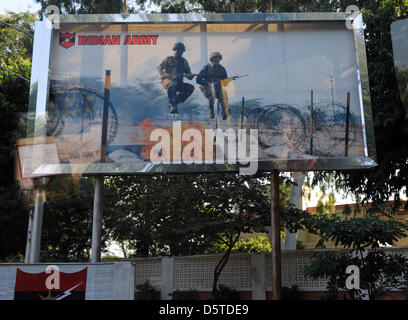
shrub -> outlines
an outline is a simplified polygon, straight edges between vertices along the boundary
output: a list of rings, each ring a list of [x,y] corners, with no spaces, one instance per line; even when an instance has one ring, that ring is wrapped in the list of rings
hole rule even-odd
[[[298,286],[293,284],[291,288],[286,287],[282,287],[281,293],[282,299],[283,300],[301,300],[301,298]]]
[[[227,286],[220,284],[214,295],[214,300],[239,300],[239,292],[234,289],[228,288]]]
[[[180,290],[176,290],[169,294],[171,297],[172,295],[173,300],[197,300],[198,292],[199,291],[191,289],[187,291]]]
[[[135,300],[160,300],[160,292],[155,289],[150,283],[149,280],[146,280],[145,283],[137,285],[136,288],[138,291],[135,292]]]

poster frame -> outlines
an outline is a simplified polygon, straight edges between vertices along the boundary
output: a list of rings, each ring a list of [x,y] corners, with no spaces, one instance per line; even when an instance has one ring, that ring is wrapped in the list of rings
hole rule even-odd
[[[374,129],[369,86],[362,13],[353,19],[353,30],[357,68],[357,77],[360,108],[363,112],[362,121],[364,155],[360,156],[338,157],[322,157],[299,159],[271,159],[258,161],[258,171],[307,171],[330,170],[346,170],[376,167],[376,157]],[[60,15],[60,26],[87,24],[176,24],[195,23],[200,24],[221,23],[274,23],[278,24],[291,23],[345,23],[351,19],[351,13],[337,13],[251,13],[231,14],[217,13],[195,14],[122,14],[72,15]],[[32,125],[27,125],[27,137],[34,137],[35,145],[45,143],[46,137],[45,128],[46,110],[48,103],[50,84],[50,74],[51,44],[53,32],[59,32],[59,30],[50,28],[50,21],[36,21],[35,29],[28,118],[32,120]],[[147,161],[143,163],[103,163],[81,164],[61,164],[54,172],[51,167],[48,175],[70,174],[95,175],[99,174],[112,175],[126,175],[172,173],[187,173],[238,172],[247,165],[223,163],[216,164],[155,164]],[[38,155],[33,155],[33,162],[35,156],[38,160]]]

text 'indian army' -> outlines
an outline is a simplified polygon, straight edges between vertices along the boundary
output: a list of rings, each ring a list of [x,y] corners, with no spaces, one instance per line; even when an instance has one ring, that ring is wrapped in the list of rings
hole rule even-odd
[[[127,45],[156,45],[159,35],[126,35],[122,37],[119,35],[80,35],[78,38],[78,45],[122,45],[120,44]]]

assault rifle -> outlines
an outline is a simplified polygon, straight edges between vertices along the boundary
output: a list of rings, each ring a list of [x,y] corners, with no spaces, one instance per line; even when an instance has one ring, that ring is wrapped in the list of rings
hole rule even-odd
[[[239,75],[230,77],[233,79],[231,80],[234,80],[245,77],[249,76],[249,74],[244,74],[246,75]]]
[[[209,83],[209,85],[220,85],[221,81],[224,80],[229,80],[228,83],[232,80],[234,80],[245,77],[249,76],[249,74],[244,74],[246,75],[238,75],[226,78],[227,79],[217,80],[213,82]],[[199,85],[200,90],[204,90],[207,86]],[[228,85],[227,83],[226,85]]]
[[[162,79],[175,79],[189,76],[193,76],[193,78],[199,74],[190,73],[192,74],[179,73],[175,76],[168,74],[161,76]]]

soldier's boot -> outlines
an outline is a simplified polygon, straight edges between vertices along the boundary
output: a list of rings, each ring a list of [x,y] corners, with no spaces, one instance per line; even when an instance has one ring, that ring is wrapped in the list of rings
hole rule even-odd
[[[177,104],[175,104],[169,103],[169,112],[172,114],[177,114],[178,112],[177,108]]]
[[[223,106],[222,111],[222,119],[225,120],[226,120],[227,116],[225,108]]]
[[[209,116],[210,118],[214,118],[214,105],[210,103],[209,108]]]

